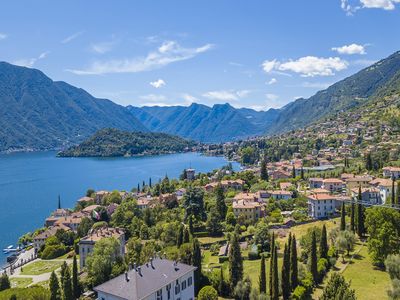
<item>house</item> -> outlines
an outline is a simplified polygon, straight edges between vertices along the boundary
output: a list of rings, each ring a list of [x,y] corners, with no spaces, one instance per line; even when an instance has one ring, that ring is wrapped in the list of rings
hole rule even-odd
[[[350,191],[355,188],[358,188],[359,186],[364,187],[369,187],[369,183],[372,179],[373,180],[372,176],[357,176],[350,178],[346,179],[346,186],[349,191]]]
[[[292,186],[293,188],[293,184],[289,182],[281,182],[280,185],[281,190],[287,190],[291,188]]]
[[[291,176],[293,175],[289,172],[283,170],[277,169],[279,170],[274,170],[269,174],[271,178],[275,180],[278,179],[285,179],[293,177]]]
[[[178,262],[162,258],[154,258],[147,263],[141,266],[134,267],[125,273],[106,282],[98,286],[94,287],[94,291],[97,292],[97,299],[102,300],[159,300],[163,299],[180,300],[195,300],[194,285],[194,273],[196,267]]]
[[[258,220],[261,216],[261,209],[262,205],[258,202],[253,200],[254,201],[248,200],[243,199],[241,200],[236,200],[232,203],[233,211],[235,217],[244,216],[244,219],[253,222]]]
[[[100,207],[100,205],[94,204],[89,206],[88,206],[83,209],[82,210],[81,212],[87,216],[90,217],[95,209],[99,207]]]
[[[137,205],[140,210],[143,210],[150,207],[150,204],[152,200],[153,202],[153,198],[151,197],[142,197],[137,200]]]
[[[179,198],[184,197],[182,196],[186,193],[186,189],[185,188],[182,188],[178,189],[175,193],[177,196]]]
[[[107,196],[111,193],[108,191],[98,191],[96,192],[95,193],[95,203],[97,204],[101,204],[103,199],[105,199],[103,198]]]
[[[310,217],[317,219],[329,217],[334,215],[336,210],[337,203],[336,202],[336,198],[334,195],[326,194],[311,194],[307,196],[308,200],[308,213]]]
[[[48,228],[47,228],[42,232],[33,237],[33,244],[35,252],[36,253],[38,252],[42,245],[44,245],[47,239],[48,238],[55,235],[58,230],[63,230],[67,231],[71,230],[67,227],[61,224],[60,225],[52,226]]]
[[[72,213],[69,211],[71,210],[59,208],[61,209],[57,209],[49,216],[51,217],[46,218],[45,222],[45,226],[47,227],[54,226],[58,219],[68,216]]]
[[[322,188],[323,184],[323,178],[309,178],[309,183],[310,189]]]
[[[386,179],[380,178],[376,178],[370,182],[370,185],[379,189],[380,193],[380,197],[382,205],[383,204],[387,203],[390,201],[390,197],[392,197],[392,180],[390,179],[384,178]],[[397,188],[397,182],[395,182],[395,188]]]
[[[335,178],[326,178],[328,179],[324,179],[323,182],[322,188],[323,188],[330,191],[332,193],[338,192],[342,192],[344,186],[344,182],[342,180]]]
[[[79,242],[80,266],[81,269],[85,267],[87,255],[91,253],[96,243],[100,240],[104,238],[110,238],[112,237],[118,240],[120,245],[117,255],[123,257],[125,253],[125,235],[124,230],[119,228],[103,227],[104,228],[99,228],[95,230],[91,230],[88,235],[82,238]]]
[[[392,167],[388,166],[390,167],[385,167],[381,170],[383,170],[383,176],[386,177],[397,179],[399,179],[400,177],[400,167]]]
[[[187,180],[191,181],[195,179],[195,169],[186,169],[186,176]]]
[[[223,180],[220,182],[213,182],[206,185],[205,186],[206,191],[211,191],[213,190],[220,184],[222,188],[224,191],[225,192],[230,189],[237,190],[242,190],[245,182],[244,181],[240,179],[235,179],[237,180]]]
[[[292,197],[292,193],[290,191],[282,190],[274,190],[272,191],[268,191],[270,198],[272,198],[276,200],[287,200],[291,198]]]
[[[94,200],[93,198],[85,196],[86,197],[83,197],[77,200],[77,203],[84,205],[85,204],[93,202]]]
[[[69,216],[63,217],[58,219],[55,223],[55,225],[62,225],[67,227],[71,230],[75,232],[77,232],[78,227],[82,220],[85,216],[83,213],[79,212],[75,213],[73,213]]]
[[[370,203],[368,204],[374,205],[381,204],[380,191],[378,188],[374,187],[369,187],[367,188],[361,188],[361,201],[365,203]],[[353,199],[354,200],[358,200],[359,194],[359,188],[355,188],[351,190],[351,195]]]

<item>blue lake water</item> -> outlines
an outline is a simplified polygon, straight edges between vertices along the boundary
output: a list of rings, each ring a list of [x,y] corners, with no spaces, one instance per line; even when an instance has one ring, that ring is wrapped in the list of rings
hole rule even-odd
[[[123,158],[57,158],[55,152],[38,152],[34,153],[20,153],[4,155],[0,155],[0,249],[16,244],[19,236],[36,228],[42,227],[45,219],[56,208],[60,194],[63,207],[73,207],[77,199],[84,195],[88,187],[97,190],[130,190],[145,179],[146,183],[151,176],[153,184],[167,174],[171,178],[178,178],[184,168],[194,167],[197,172],[207,172],[227,164],[225,158],[203,156],[197,153],[187,153],[145,157]],[[5,257],[0,250],[0,266],[4,263]],[[239,168],[238,163],[232,163],[235,169]]]

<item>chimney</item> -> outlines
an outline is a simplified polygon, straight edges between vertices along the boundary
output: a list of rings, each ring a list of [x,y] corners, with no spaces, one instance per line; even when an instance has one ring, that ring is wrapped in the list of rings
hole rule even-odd
[[[128,276],[128,272],[125,272],[125,281],[128,282],[130,281],[128,280],[130,280]]]

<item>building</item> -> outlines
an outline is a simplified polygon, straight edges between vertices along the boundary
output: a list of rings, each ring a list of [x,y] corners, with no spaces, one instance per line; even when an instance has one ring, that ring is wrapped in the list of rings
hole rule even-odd
[[[335,178],[328,178],[323,180],[323,184],[322,188],[323,188],[330,191],[331,193],[335,193],[341,192],[343,191],[344,183],[342,180]]]
[[[220,182],[213,182],[206,185],[204,186],[205,190],[209,192],[214,190],[218,185],[222,185],[221,186],[224,191],[225,192],[229,190],[229,189],[236,190],[242,190],[245,182],[244,181],[240,179],[235,179],[237,180],[224,180]]]
[[[67,231],[71,230],[67,227],[61,224],[60,225],[52,226],[48,228],[47,228],[42,232],[33,237],[33,244],[35,251],[36,254],[45,243],[47,239],[48,238],[55,235],[58,230],[63,230]]]
[[[160,258],[155,258],[145,265],[134,267],[127,272],[100,285],[95,287],[94,290],[97,294],[97,299],[102,300],[168,300],[194,300],[194,275],[195,267],[182,263]]]
[[[125,234],[123,230],[119,228],[104,227],[93,231],[90,231],[88,235],[82,238],[79,242],[80,266],[81,269],[85,267],[87,255],[91,253],[96,243],[100,240],[104,238],[114,238],[118,240],[120,244],[119,252],[118,255],[123,257],[125,254]],[[110,299],[112,298],[107,298]]]
[[[390,179],[384,178],[386,179],[380,178],[376,178],[370,182],[370,185],[379,189],[380,195],[381,203],[384,204],[389,202],[391,197],[392,197],[392,180]],[[395,182],[395,187],[397,190],[397,182]]]
[[[189,168],[191,169],[186,169],[186,176],[187,180],[191,181],[195,179],[195,169],[193,169]]]
[[[309,178],[309,183],[310,189],[322,188],[323,184],[323,178]]]
[[[62,225],[67,227],[71,230],[75,232],[77,232],[78,227],[82,220],[85,216],[84,214],[80,212],[75,212],[77,213],[72,213],[70,216],[66,216],[58,219],[55,223],[55,225]]]
[[[351,189],[358,188],[360,185],[363,189],[363,187],[369,187],[369,182],[373,180],[374,179],[370,176],[354,176],[356,177],[348,178],[346,180],[346,186],[349,191],[353,190]]]
[[[103,199],[105,199],[103,198],[107,196],[111,193],[108,191],[98,191],[96,192],[95,193],[95,203],[97,204],[101,204]]]
[[[386,177],[398,179],[400,178],[400,167],[385,167],[381,170],[383,170],[383,176]]]
[[[236,200],[232,203],[233,211],[235,217],[243,216],[245,220],[253,222],[257,221],[261,216],[261,211],[262,205],[258,202],[254,200],[247,200],[243,199],[241,200]]]
[[[336,202],[336,197],[334,195],[318,193],[319,194],[311,194],[307,196],[308,200],[308,213],[310,217],[317,219],[330,217],[334,215],[336,211],[337,201]]]
[[[272,191],[268,191],[269,197],[275,200],[290,200],[288,199],[292,198],[292,192],[284,190],[270,190]]]
[[[361,188],[361,201],[365,203],[370,203],[368,204],[374,205],[381,204],[382,202],[380,195],[380,191],[378,188],[374,187],[369,187],[367,188]],[[355,188],[351,190],[351,195],[354,200],[358,200],[359,194],[359,188]]]
[[[142,198],[138,198],[137,203],[137,207],[141,210],[142,210],[146,209],[150,207],[150,203],[153,201],[154,201],[152,197],[140,197]]]

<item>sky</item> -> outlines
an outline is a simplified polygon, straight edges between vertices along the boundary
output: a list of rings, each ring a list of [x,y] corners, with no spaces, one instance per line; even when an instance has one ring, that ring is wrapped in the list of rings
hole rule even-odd
[[[109,99],[122,105],[189,105],[194,102],[209,105],[220,103],[229,103],[235,107],[247,107],[259,110],[281,107],[300,97],[307,97],[385,57],[400,49],[399,29],[400,25],[400,0],[204,0],[200,1],[174,0],[110,1],[96,0],[39,0],[33,1],[9,0],[0,2],[0,60],[19,65],[39,69],[54,80],[63,81],[84,89],[96,97]]]

